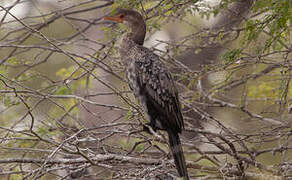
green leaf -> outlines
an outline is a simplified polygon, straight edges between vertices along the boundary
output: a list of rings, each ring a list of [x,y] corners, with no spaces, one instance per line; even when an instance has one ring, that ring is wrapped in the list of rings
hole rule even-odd
[[[226,64],[234,62],[240,55],[241,51],[241,49],[239,49],[235,48],[237,49],[233,49],[229,51],[228,51],[224,54],[223,54],[222,58],[225,62]]]
[[[63,86],[59,88],[55,93],[55,95],[64,95],[72,93],[71,92],[71,90],[65,86]]]

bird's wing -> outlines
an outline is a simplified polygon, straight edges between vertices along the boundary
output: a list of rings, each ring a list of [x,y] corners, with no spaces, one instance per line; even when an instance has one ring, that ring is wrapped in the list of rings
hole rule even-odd
[[[151,52],[152,53],[146,53],[144,58],[143,56],[140,61],[136,61],[135,65],[135,69],[137,74],[137,80],[141,87],[144,88],[143,93],[145,93],[147,100],[149,100],[151,105],[154,105],[157,110],[160,111],[159,114],[164,116],[166,121],[167,125],[174,129],[178,132],[181,132],[183,125],[183,117],[182,117],[180,105],[178,97],[178,93],[172,78],[166,67],[162,63],[159,59],[159,57]]]

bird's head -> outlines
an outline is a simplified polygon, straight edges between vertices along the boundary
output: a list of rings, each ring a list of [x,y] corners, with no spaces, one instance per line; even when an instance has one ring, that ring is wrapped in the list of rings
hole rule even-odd
[[[114,22],[121,23],[123,23],[131,27],[132,28],[134,28],[141,25],[144,21],[143,17],[137,11],[126,9],[118,9],[114,15],[112,16],[105,16],[104,19],[107,20]]]
[[[126,25],[130,28],[131,32],[127,34],[130,39],[134,41],[136,43],[140,45],[143,45],[144,40],[146,32],[146,27],[145,22],[141,14],[136,11],[127,9],[118,9],[114,15],[112,16],[105,16],[104,19],[107,20],[114,22],[121,23],[125,24]]]

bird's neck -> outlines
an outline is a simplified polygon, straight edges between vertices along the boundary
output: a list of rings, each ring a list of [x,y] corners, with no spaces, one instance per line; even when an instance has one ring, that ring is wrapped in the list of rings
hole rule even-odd
[[[142,45],[143,45],[146,33],[146,26],[144,22],[142,21],[138,24],[133,25],[130,27],[131,31],[132,32],[128,33],[129,38],[137,44]]]
[[[124,36],[121,43],[120,50],[120,54],[122,57],[126,57],[130,55],[133,49],[133,47],[138,46],[142,46],[144,42],[146,31],[146,27],[144,23],[138,26],[131,27],[131,31],[125,35]]]

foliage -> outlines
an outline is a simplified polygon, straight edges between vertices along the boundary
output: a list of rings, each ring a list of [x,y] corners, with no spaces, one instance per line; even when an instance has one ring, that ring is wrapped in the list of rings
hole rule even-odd
[[[118,48],[121,35],[127,31],[123,24],[115,25],[104,22],[103,17],[114,13],[117,8],[128,8],[135,9],[142,13],[147,25],[147,41],[162,30],[169,39],[158,40],[153,44],[147,42],[147,46],[161,57],[162,61],[168,66],[177,82],[183,111],[186,131],[181,136],[191,178],[228,179],[288,179],[292,176],[291,156],[291,105],[292,91],[290,63],[292,57],[291,50],[292,0],[221,0],[214,4],[199,0],[180,0],[142,1],[126,0],[104,1],[94,0],[87,1],[69,0],[43,3],[39,1],[15,1],[14,5],[4,8],[0,7],[0,169],[0,179],[49,179],[85,176],[100,179],[108,178],[115,179],[154,179],[163,175],[177,176],[167,148],[167,139],[162,130],[154,134],[148,134],[140,130],[146,122],[141,109],[129,91],[124,73],[125,68],[119,57]],[[30,8],[24,15],[19,15],[18,7],[26,9],[23,4]],[[214,20],[212,26],[205,25],[206,20]]]

